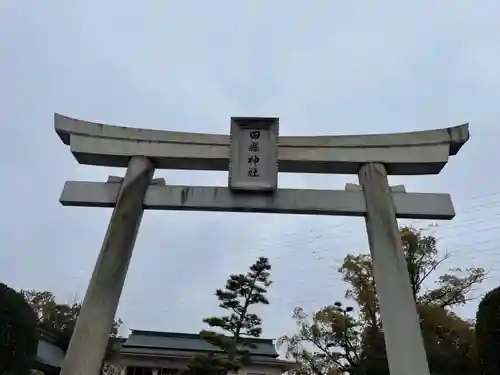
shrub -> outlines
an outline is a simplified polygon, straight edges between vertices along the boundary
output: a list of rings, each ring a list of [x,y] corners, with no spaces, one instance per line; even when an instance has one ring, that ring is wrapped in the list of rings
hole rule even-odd
[[[38,344],[37,321],[37,317],[22,295],[4,284],[0,283],[0,374],[29,375],[36,356]]]
[[[476,319],[476,329],[475,333],[480,372],[480,375],[496,375],[500,374],[500,358],[499,354],[500,342],[500,286],[486,294],[479,304]]]

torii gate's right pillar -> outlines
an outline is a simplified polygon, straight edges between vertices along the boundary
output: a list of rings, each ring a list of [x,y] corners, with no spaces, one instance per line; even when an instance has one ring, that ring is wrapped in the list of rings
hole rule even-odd
[[[373,269],[373,273],[380,305],[380,314],[384,331],[385,342],[390,373],[396,375],[429,375],[429,369],[420,328],[419,320],[406,263],[402,249],[402,243],[398,227],[394,205],[387,177],[387,171],[383,164],[377,163],[369,163],[362,166],[358,174],[360,183],[364,192],[366,204],[366,214],[365,218]]]

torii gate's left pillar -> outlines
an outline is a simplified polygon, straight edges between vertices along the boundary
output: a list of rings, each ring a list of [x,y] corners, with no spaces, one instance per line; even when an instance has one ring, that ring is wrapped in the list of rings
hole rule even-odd
[[[65,358],[60,375],[81,375],[98,374],[106,351],[108,340],[122,291],[143,213],[143,201],[154,172],[154,167],[150,158],[137,156],[130,159],[125,177],[122,182],[117,203],[114,209],[85,297]]]

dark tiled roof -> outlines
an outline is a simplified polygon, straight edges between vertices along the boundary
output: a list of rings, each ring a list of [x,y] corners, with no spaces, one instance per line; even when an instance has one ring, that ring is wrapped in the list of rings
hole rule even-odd
[[[152,352],[157,352],[160,350],[176,352],[218,352],[220,350],[203,339],[197,334],[149,331],[133,330],[126,341],[122,345],[122,352],[133,352],[134,348],[143,353],[145,349],[151,349]],[[252,356],[260,356],[274,358],[279,356],[274,346],[272,339],[252,339],[249,340],[257,347],[253,348],[247,348]]]

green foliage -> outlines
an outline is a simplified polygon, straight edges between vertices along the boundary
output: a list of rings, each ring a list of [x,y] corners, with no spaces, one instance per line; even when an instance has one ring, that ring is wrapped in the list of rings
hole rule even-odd
[[[74,302],[71,304],[63,304],[57,303],[53,294],[47,291],[42,292],[22,290],[22,294],[37,316],[39,326],[47,330],[56,334],[59,338],[58,345],[65,350],[67,349],[79,314],[81,309],[81,302]],[[118,333],[119,328],[122,323],[121,318],[114,322],[110,335],[114,338]]]
[[[303,375],[342,372],[352,375],[389,375],[378,301],[370,255],[366,254],[346,255],[342,265],[338,270],[347,287],[344,296],[358,306],[356,313],[337,302],[321,309],[310,317],[301,308],[295,309],[294,316],[298,326],[298,330],[294,335],[282,337],[279,343],[286,347],[288,357],[296,359],[302,366],[295,375]],[[424,231],[405,226],[400,229],[403,248],[414,296],[420,313],[422,331],[432,374],[447,375],[476,375],[477,366],[473,326],[471,322],[462,319],[452,312],[451,308],[464,304],[472,298],[471,293],[476,285],[484,281],[485,273],[481,268],[460,269],[452,267],[439,276],[435,275],[450,255],[438,251],[436,237],[424,235]]]
[[[270,279],[271,266],[267,258],[260,257],[250,268],[246,274],[230,274],[224,289],[217,289],[215,294],[220,302],[219,306],[227,312],[226,316],[205,318],[203,321],[220,332],[204,330],[199,333],[205,340],[220,349],[220,353],[214,353],[207,355],[195,357],[189,365],[188,375],[218,375],[239,369],[241,365],[249,361],[249,349],[254,346],[248,338],[253,337],[260,337],[262,330],[261,326],[262,321],[257,314],[250,312],[252,306],[262,304],[270,304],[266,296],[267,290],[272,283]]]
[[[476,317],[476,339],[480,370],[479,375],[496,375],[500,374],[500,358],[499,354],[500,342],[500,286],[488,292],[481,301],[479,305]]]
[[[0,283],[0,374],[15,375],[29,375],[36,356],[38,344],[37,321],[36,316],[24,299],[22,294],[15,291],[4,284]]]
[[[432,373],[439,374],[477,374],[477,358],[476,347],[474,337],[474,326],[471,321],[465,320],[460,317],[448,308],[443,308],[438,304],[426,305],[419,305],[419,313],[421,320],[421,326],[429,364]]]

